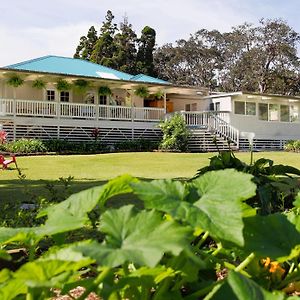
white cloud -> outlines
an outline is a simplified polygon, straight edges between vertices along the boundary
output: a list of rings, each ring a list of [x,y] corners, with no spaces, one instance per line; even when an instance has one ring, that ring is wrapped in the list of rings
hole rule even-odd
[[[90,0],[86,1],[72,0],[42,0],[33,0],[27,1],[21,0],[1,2],[1,10],[6,11],[14,11],[14,17],[9,14],[2,14],[0,21],[0,37],[1,45],[0,66],[7,65],[32,58],[51,54],[55,55],[72,56],[79,41],[80,36],[86,34],[90,26],[94,25],[98,29],[101,25],[108,9],[112,10],[116,23],[120,22],[125,13],[128,15],[129,21],[138,35],[143,27],[149,25],[157,31],[157,43],[161,45],[168,42],[174,42],[181,38],[187,39],[190,35],[203,28],[211,30],[228,31],[233,26],[247,22],[257,23],[259,19],[263,17],[268,18],[281,17],[288,20],[291,25],[299,27],[297,13],[300,7],[299,0],[291,0],[287,3],[277,0],[165,0]]]
[[[47,55],[57,55],[71,57],[74,53],[80,37],[81,36],[86,34],[90,24],[84,23],[80,23],[78,24],[72,24],[48,28],[31,27],[18,30],[9,30],[6,28],[0,28],[1,51],[2,55],[0,57],[0,66],[3,66],[42,56]]]

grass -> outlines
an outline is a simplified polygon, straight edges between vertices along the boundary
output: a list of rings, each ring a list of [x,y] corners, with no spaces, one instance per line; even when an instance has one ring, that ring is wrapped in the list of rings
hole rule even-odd
[[[189,178],[193,176],[198,169],[209,164],[209,157],[213,156],[213,153],[167,153],[153,152],[151,153],[122,153],[91,155],[61,156],[30,156],[17,158],[18,165],[26,177],[22,182],[19,178],[17,170],[12,167],[4,171],[0,171],[0,201],[4,202],[28,199],[36,194],[40,194],[46,197],[50,190],[45,188],[47,182],[54,183],[61,177],[66,178],[70,176],[74,177],[71,187],[71,192],[75,192],[89,187],[101,184],[112,178],[122,174],[127,173],[140,178],[149,179],[172,178]],[[300,169],[300,162],[299,158],[300,154],[284,152],[258,152],[254,154],[254,160],[263,157],[274,160],[276,164],[282,164],[291,165]],[[250,159],[250,153],[237,153],[237,157],[248,163]],[[58,183],[58,192],[62,185]]]

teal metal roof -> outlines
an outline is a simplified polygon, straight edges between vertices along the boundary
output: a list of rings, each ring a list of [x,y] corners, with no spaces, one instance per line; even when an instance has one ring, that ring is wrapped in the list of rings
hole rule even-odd
[[[168,82],[155,78],[142,74],[134,76],[130,74],[118,71],[111,68],[107,67],[84,60],[64,57],[56,56],[46,56],[42,57],[15,64],[7,66],[5,68],[18,70],[22,70],[40,72],[70,75],[89,77],[97,77],[105,79],[110,79],[132,81],[152,83],[168,84]]]
[[[141,74],[139,74],[134,76],[130,79],[133,81],[137,81],[153,83],[164,84],[169,84],[169,82],[156,78],[146,75],[142,74]]]

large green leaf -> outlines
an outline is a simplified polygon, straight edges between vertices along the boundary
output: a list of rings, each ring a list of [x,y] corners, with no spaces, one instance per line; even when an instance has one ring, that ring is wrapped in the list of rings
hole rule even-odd
[[[284,294],[279,292],[275,293],[268,292],[262,288],[253,281],[245,277],[239,273],[233,272],[235,271],[230,271],[227,280],[220,286],[216,286],[205,298],[205,300],[220,300],[224,299],[237,300],[282,300],[286,299]]]
[[[39,260],[32,262],[27,263],[14,273],[15,278],[23,281],[27,286],[34,287],[56,287],[61,286],[67,282],[74,274],[77,271],[83,267],[87,266],[89,263],[85,258],[84,260],[75,262],[71,261],[53,260]]]
[[[101,207],[103,207],[108,199],[116,195],[121,194],[128,193],[132,191],[130,184],[131,182],[138,181],[129,175],[122,175],[110,181],[105,185],[88,189],[72,195],[66,200],[60,203],[51,206],[47,208],[39,214],[39,217],[46,215],[48,216],[45,226],[40,228],[40,233],[45,235],[47,234],[51,235],[80,228],[88,221],[87,213],[91,211],[97,204]]]
[[[146,208],[154,208],[170,214],[174,218],[186,222],[193,226],[194,228],[199,227],[205,230],[209,231],[210,235],[222,241],[234,243],[241,246],[243,245],[243,236],[242,232],[243,228],[243,216],[256,212],[242,201],[255,195],[256,188],[255,184],[251,182],[252,176],[229,169],[226,170],[216,171],[207,173],[193,181],[190,185],[185,185],[179,182],[168,180],[158,180],[150,182],[140,182],[133,185],[133,190],[144,202]],[[190,199],[197,200],[196,193],[199,200],[193,203]]]
[[[3,300],[7,300],[16,299],[17,296],[22,294],[26,294],[27,290],[27,288],[23,280],[17,279],[10,279],[10,280],[4,283],[0,284],[0,299]]]
[[[169,252],[177,256],[188,244],[191,232],[190,229],[180,226],[174,222],[163,220],[160,214],[154,211],[144,211],[137,213],[134,211],[133,206],[125,206],[118,209],[112,209],[104,213],[101,218],[101,231],[105,233],[106,237],[104,243],[100,244],[93,242],[89,245],[83,246],[79,246],[76,248],[85,255],[95,259],[100,265],[111,267],[119,266],[125,262],[132,262],[138,265],[148,266],[152,267],[156,265],[165,252]]]
[[[284,261],[299,255],[300,251],[300,234],[297,230],[294,224],[291,223],[285,215],[277,213],[272,215],[264,216],[257,216],[246,218],[244,219],[245,225],[244,230],[245,246],[244,250],[250,252],[254,252],[263,257],[269,257],[275,260]]]
[[[104,206],[105,202],[110,198],[116,195],[121,194],[128,193],[132,191],[130,184],[138,180],[129,175],[123,175],[111,180],[106,184],[102,186],[88,189],[72,195],[66,200],[58,204],[50,206],[43,211],[40,216],[56,213],[61,210],[67,210],[73,215],[82,216],[93,209],[97,204]]]
[[[203,228],[209,232],[214,237],[226,242],[232,242],[242,247],[244,243],[243,232],[243,217],[249,208],[243,201],[250,198],[256,194],[256,185],[251,181],[252,175],[241,173],[231,169],[226,170],[214,171],[207,173],[193,181],[194,186],[197,188],[201,197],[200,200],[194,203],[206,216],[204,220]]]
[[[293,203],[295,207],[300,208],[300,191],[297,195],[296,199]]]
[[[182,183],[178,181],[168,180],[154,180],[150,182],[140,182],[132,184],[134,193],[137,194],[140,199],[143,200],[145,208],[150,209],[154,209],[165,212],[172,216],[173,218],[182,222],[186,222],[194,227],[202,227],[203,223],[203,218],[207,217],[196,207],[192,203],[185,201],[186,199],[191,193],[193,186],[186,186]],[[191,187],[191,190],[188,189]],[[197,197],[199,198],[199,194]]]
[[[14,242],[19,242],[21,241],[27,244],[30,244],[30,240],[37,239],[37,236],[35,232],[35,228],[16,228],[0,227],[0,245],[2,244],[6,244]]]

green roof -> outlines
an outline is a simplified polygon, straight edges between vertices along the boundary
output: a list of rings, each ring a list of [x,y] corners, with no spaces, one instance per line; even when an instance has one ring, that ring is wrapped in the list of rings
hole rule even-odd
[[[32,71],[37,72],[52,73],[59,74],[80,76],[89,77],[98,77],[104,79],[108,79],[121,80],[141,82],[149,83],[168,84],[168,82],[166,81],[142,74],[136,75],[136,76],[126,73],[115,70],[114,69],[84,60],[57,56],[46,56],[34,59],[11,65],[4,67],[10,69]]]

